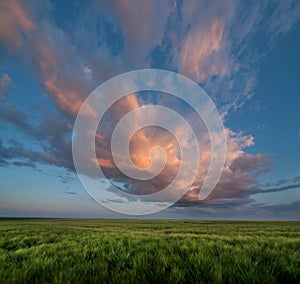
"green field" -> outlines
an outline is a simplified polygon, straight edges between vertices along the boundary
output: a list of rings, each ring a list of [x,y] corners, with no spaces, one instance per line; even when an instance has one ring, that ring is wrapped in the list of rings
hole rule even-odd
[[[300,283],[300,222],[207,221],[157,221],[123,220],[22,219],[0,219],[0,283],[7,283]]]

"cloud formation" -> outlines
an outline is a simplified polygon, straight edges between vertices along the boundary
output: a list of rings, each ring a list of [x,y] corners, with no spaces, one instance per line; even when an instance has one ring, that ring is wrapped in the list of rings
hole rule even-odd
[[[52,17],[56,7],[46,0],[38,3],[12,0],[0,2],[0,41],[7,53],[26,60],[19,60],[28,72],[41,86],[43,90],[56,107],[55,115],[42,117],[37,125],[32,125],[28,115],[9,102],[4,102],[1,106],[0,120],[12,125],[35,141],[39,141],[42,151],[29,150],[17,141],[11,141],[10,146],[0,145],[2,164],[12,163],[17,166],[33,166],[37,163],[45,163],[73,170],[71,150],[71,136],[74,120],[79,109],[88,94],[102,82],[118,74],[138,68],[160,67],[179,72],[200,83],[214,100],[226,122],[226,114],[240,107],[253,97],[256,82],[257,64],[266,50],[272,47],[276,38],[281,37],[299,23],[300,18],[299,13],[300,5],[295,1],[260,1],[250,6],[245,3],[228,0],[224,1],[150,1],[146,3],[141,1],[97,1],[90,7],[77,10],[79,21],[69,26],[58,25]],[[138,194],[154,192],[168,184],[178,169],[178,148],[173,138],[159,128],[149,128],[139,132],[133,137],[131,145],[131,156],[135,164],[142,168],[149,164],[149,149],[155,145],[161,145],[168,153],[167,166],[160,175],[149,182],[134,182],[120,173],[112,159],[109,143],[111,129],[126,113],[149,103],[153,103],[153,97],[144,98],[136,94],[131,94],[112,107],[97,136],[96,143],[98,162],[113,182],[122,183],[128,191]],[[228,151],[225,169],[218,186],[207,201],[233,200],[234,198],[248,202],[252,194],[261,192],[258,186],[258,177],[272,168],[266,154],[251,155],[246,153],[246,148],[254,145],[254,136],[235,132],[227,126]],[[210,159],[210,145],[203,126],[198,126],[198,138],[201,143],[201,167],[191,191],[179,203],[184,204],[197,202],[197,197],[205,176]],[[2,74],[0,82],[0,99],[6,99],[13,82],[7,74]],[[266,33],[266,41],[259,53],[252,48],[258,30]],[[176,106],[175,102],[160,97],[155,103]],[[188,120],[197,125],[193,115],[188,114]],[[182,126],[178,124],[178,133]]]

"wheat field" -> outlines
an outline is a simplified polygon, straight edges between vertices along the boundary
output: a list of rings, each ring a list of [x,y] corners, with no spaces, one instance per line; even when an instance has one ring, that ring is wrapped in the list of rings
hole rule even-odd
[[[83,219],[0,219],[0,283],[7,283],[300,283],[300,222],[234,221],[185,221],[105,220]]]

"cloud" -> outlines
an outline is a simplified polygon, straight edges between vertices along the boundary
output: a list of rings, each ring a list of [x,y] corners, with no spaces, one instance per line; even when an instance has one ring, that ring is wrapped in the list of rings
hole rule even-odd
[[[236,170],[234,166],[229,172],[227,168],[223,174],[217,187],[207,199],[199,201],[191,196],[187,195],[180,201],[173,205],[173,208],[187,208],[187,212],[193,216],[201,213],[201,217],[205,214],[212,214],[216,217],[225,218],[239,218],[242,211],[244,216],[253,219],[260,218],[269,219],[274,218],[274,213],[276,218],[280,217],[288,219],[295,218],[295,212],[299,212],[299,201],[295,201],[291,202],[273,205],[269,205],[264,203],[257,203],[255,200],[255,194],[266,194],[276,192],[283,192],[292,189],[300,188],[299,176],[289,179],[281,180],[263,185],[259,184],[257,179],[260,173],[270,169],[270,164],[266,157],[263,158],[259,156],[253,157],[247,154],[246,160],[253,160],[247,163],[247,167],[250,172],[244,168]],[[256,177],[251,174],[252,168],[256,168]],[[259,161],[262,170],[257,171],[256,167]]]
[[[277,214],[289,212],[288,213],[294,212],[292,211],[299,212],[300,214],[300,200],[297,200],[297,201],[286,203],[276,205],[260,206],[264,209],[268,211],[270,211]]]
[[[32,30],[36,29],[36,24],[32,21],[31,16],[27,10],[26,11],[25,5],[23,6],[20,1],[12,0],[10,1],[1,1],[0,6],[0,42],[4,43],[8,49],[14,50],[20,47],[23,41],[24,35],[28,35]]]
[[[172,45],[174,50],[178,50],[179,60],[176,64],[177,58],[173,56],[173,61],[178,67],[180,72],[197,82],[204,82],[208,77],[216,75],[221,76],[227,75],[230,71],[228,68],[231,60],[229,44],[227,32],[228,25],[231,21],[235,7],[234,1],[224,1],[218,4],[212,1],[200,4],[195,1],[184,1],[182,5],[182,17],[181,26],[186,27],[186,37],[177,38]]]
[[[173,5],[173,1],[161,1],[157,0],[144,2],[136,0],[134,1],[110,1],[107,5],[110,12],[110,17],[112,17],[121,30],[125,40],[124,49],[124,56],[130,56],[131,65],[137,68],[142,65],[144,68],[147,61],[147,58],[153,48],[162,42],[168,17]],[[103,7],[103,2],[98,3],[99,10]]]
[[[73,170],[71,147],[71,135],[74,119],[83,101],[92,90],[102,82],[118,74],[138,68],[148,68],[154,61],[159,63],[153,51],[159,50],[167,69],[180,72],[200,83],[214,100],[225,119],[227,113],[243,106],[245,102],[253,97],[258,69],[257,64],[278,36],[282,36],[299,22],[299,2],[271,3],[260,1],[250,5],[243,2],[227,1],[162,1],[150,1],[146,3],[139,1],[107,2],[99,1],[92,7],[78,10],[78,21],[70,23],[69,27],[59,26],[52,17],[50,4],[45,1],[37,3],[38,8],[30,2],[12,1],[0,1],[0,39],[9,53],[24,58],[19,64],[25,64],[25,69],[42,87],[48,98],[53,101],[57,109],[51,116],[45,114],[37,126],[31,125],[27,114],[10,104],[5,104],[1,110],[1,120],[12,124],[41,144],[43,151],[27,150],[22,144],[14,143],[9,146],[0,145],[1,156],[0,164],[13,163],[18,166],[45,163]],[[98,156],[98,161],[113,181],[125,184],[127,190],[133,193],[149,193],[157,191],[169,183],[176,172],[178,163],[177,148],[172,137],[157,128],[149,128],[136,134],[131,144],[132,158],[138,166],[145,167],[149,161],[149,149],[155,145],[162,145],[168,153],[168,163],[162,174],[148,183],[142,182],[129,186],[132,181],[128,179],[117,170],[111,156],[108,142],[111,134],[111,129],[123,115],[147,103],[134,94],[132,94],[112,107],[96,140],[96,149]],[[226,128],[228,147],[226,166],[218,186],[208,200],[216,202],[236,198],[245,202],[249,202],[251,194],[260,192],[257,185],[258,176],[271,169],[267,154],[250,155],[245,153],[245,148],[254,145],[254,137]],[[208,135],[201,133],[203,129],[199,125],[198,134],[201,144],[201,168],[191,191],[182,199],[180,204],[195,204],[210,158],[210,145],[207,141]],[[3,74],[0,83],[1,97],[5,97],[12,84],[11,80],[7,74]],[[259,52],[252,48],[258,31],[267,33],[266,41]],[[178,132],[182,130],[182,125],[177,125]],[[164,104],[174,107],[169,101]],[[16,157],[23,161],[15,161]]]
[[[299,201],[274,205],[255,204],[254,200],[244,200],[238,199],[236,200],[230,200],[219,202],[210,203],[180,204],[176,204],[166,212],[165,216],[171,217],[178,216],[189,216],[189,218],[202,219],[214,219],[218,220],[222,219],[251,220],[297,220],[297,216],[299,215]]]
[[[275,36],[274,34],[273,37],[283,35],[296,26],[299,21],[300,9],[300,5],[298,1],[292,0],[289,0],[285,1],[279,1],[277,6],[274,10],[270,23],[270,28],[271,32],[275,32]]]
[[[23,165],[36,167],[37,163],[49,164],[68,169],[73,171],[74,167],[72,159],[71,146],[71,129],[70,118],[66,117],[60,113],[55,112],[55,111],[50,114],[45,110],[43,120],[33,124],[30,122],[28,114],[20,110],[14,105],[10,103],[5,103],[0,106],[0,119],[4,124],[9,123],[23,134],[25,134],[26,140],[34,143],[27,143],[27,148],[24,147],[22,143],[18,141],[18,138],[7,139],[8,144],[12,145],[9,147],[4,147],[2,143],[2,150],[0,155],[9,165],[12,161],[14,165],[19,166]],[[36,144],[38,144],[39,151],[36,150]],[[15,159],[19,159],[17,163],[13,162]],[[19,160],[27,160],[24,163]],[[8,155],[4,155],[6,151]],[[30,160],[33,163],[29,163]]]
[[[71,42],[63,30],[55,26],[51,20],[46,16],[41,20],[40,10],[35,7],[30,6],[30,3],[23,5],[16,1],[4,2],[3,1],[0,6],[1,11],[5,11],[6,17],[9,19],[8,24],[9,38],[0,33],[0,39],[9,49],[13,48],[14,52],[19,54],[25,58],[29,64],[26,67],[35,77],[38,82],[42,83],[48,95],[57,105],[62,111],[75,116],[82,103],[82,98],[86,97],[92,89],[90,81],[83,78],[84,70],[84,65],[77,59],[81,57],[72,49]],[[49,5],[44,5],[45,10],[45,16],[50,9]],[[22,45],[20,35],[24,33],[26,37],[22,39]],[[37,6],[43,5],[41,1]],[[0,25],[4,27],[8,25]]]
[[[78,196],[78,193],[77,193],[73,191],[65,191],[66,194],[70,195],[74,195]]]
[[[200,82],[204,81],[208,76],[217,75],[223,75],[227,72],[226,64],[220,64],[219,62],[220,58],[213,56],[220,48],[223,35],[224,27],[224,23],[216,19],[207,30],[197,37],[192,34],[188,36],[186,40],[183,45],[181,54],[180,67],[180,73],[184,74],[190,78]],[[199,33],[199,29],[195,29],[194,33]]]
[[[3,121],[8,122],[16,126],[26,132],[29,127],[27,120],[28,119],[26,114],[18,109],[14,104],[9,103],[5,103],[1,105],[0,110],[1,110],[0,117]]]
[[[265,193],[278,192],[287,190],[291,189],[295,189],[300,188],[300,183],[295,183],[291,182],[293,183],[286,183],[286,185],[282,186],[273,187],[271,188],[257,189],[253,190],[253,194],[261,193]]]
[[[0,38],[7,47],[14,46],[30,63],[30,68],[45,88],[48,94],[60,109],[74,116],[85,98],[100,82],[120,73],[137,68],[149,67],[153,59],[153,51],[159,47],[168,59],[168,69],[176,70],[203,84],[206,90],[221,107],[221,111],[224,115],[231,109],[240,108],[254,93],[257,61],[262,57],[250,49],[255,40],[256,30],[267,30],[270,34],[270,38],[262,48],[262,56],[274,37],[276,26],[272,26],[265,18],[272,17],[280,13],[281,18],[273,21],[279,25],[290,13],[292,8],[298,9],[299,5],[295,2],[287,5],[274,3],[270,12],[266,1],[261,1],[251,6],[228,0],[221,3],[217,1],[205,1],[200,3],[196,1],[184,1],[180,3],[172,1],[152,1],[146,4],[139,1],[123,2],[112,1],[108,3],[103,1],[96,1],[95,7],[85,8],[78,11],[80,19],[68,32],[51,21],[49,3],[39,3],[40,9],[14,1],[1,3],[1,8],[10,20],[10,36],[17,38],[21,32],[27,35],[22,44],[17,44],[0,34]],[[279,35],[282,35],[292,28],[299,19],[299,14],[293,13],[292,20],[284,22],[285,27]],[[120,39],[124,42],[115,54],[112,44]],[[17,14],[24,15],[18,20]]]
[[[266,53],[273,47],[275,42],[294,27],[300,21],[300,4],[296,1],[261,1],[249,4],[244,2],[228,1],[204,1],[200,3],[196,1],[183,1],[181,4],[177,3],[176,10],[169,14],[168,30],[165,34],[163,42],[159,49],[165,56],[165,61],[175,69],[204,86],[205,90],[215,101],[224,117],[228,112],[241,107],[255,95],[256,77],[259,70],[259,66]],[[257,45],[257,40],[260,34],[265,34],[265,41]]]
[[[153,147],[158,145],[164,149],[167,155],[167,159],[165,167],[161,173],[156,177],[147,181],[139,181],[131,179],[126,176],[119,171],[110,152],[110,144],[111,134],[119,120],[127,113],[144,105],[147,105],[147,97],[136,94],[131,95],[115,104],[106,115],[99,126],[96,152],[103,171],[109,178],[125,187],[127,192],[135,194],[148,194],[157,192],[169,185],[177,174],[180,163],[179,154],[179,148],[174,138],[164,131],[155,127],[150,127],[140,130],[131,138],[130,147],[130,155],[133,162],[137,167],[146,168],[150,165],[150,159],[149,155],[150,151]],[[264,154],[251,155],[245,153],[245,148],[249,147],[254,145],[254,138],[250,135],[245,135],[241,133],[236,133],[226,127],[226,132],[228,144],[228,148],[226,160],[226,165],[222,176],[216,188],[209,198],[209,200],[224,200],[236,197],[245,198],[254,193],[253,188],[257,183],[257,177],[271,169],[271,163],[268,156]],[[193,203],[198,201],[198,197],[211,160],[211,148],[209,137],[205,125],[201,125],[198,118],[194,117],[189,109],[182,110],[176,109],[176,105],[181,105],[173,99],[167,100],[164,96],[162,101],[158,100],[158,104],[163,103],[164,106],[171,106],[184,115],[189,114],[186,118],[191,125],[197,127],[194,130],[199,143],[200,159],[200,168],[191,190],[185,195],[181,201],[187,203]],[[177,134],[184,133],[184,125],[174,121],[170,123]],[[188,135],[184,135],[183,145],[191,148],[191,143]],[[123,129],[125,136],[135,125],[129,125]],[[193,159],[197,159],[197,156],[191,156],[189,162],[191,163]],[[129,168],[131,165],[124,164],[123,166]],[[190,179],[190,174],[183,178]],[[152,117],[157,117],[154,113]],[[89,168],[84,167],[85,171]]]
[[[270,170],[271,163],[268,159],[267,155],[258,154],[254,155],[243,154],[231,161],[231,165],[227,164],[224,169],[221,177],[216,187],[207,199],[209,201],[213,203],[217,201],[222,201],[226,202],[226,200],[234,198],[241,199],[249,198],[253,194],[258,193],[256,187],[258,183],[258,178],[261,174]],[[199,183],[195,183],[191,191],[188,192],[179,203],[181,202],[188,203],[188,202],[195,203],[199,202],[198,199],[198,195],[201,188],[201,182]],[[239,168],[235,166],[242,163],[243,167]]]
[[[8,95],[11,88],[14,87],[14,84],[10,77],[6,74],[1,74],[0,85],[0,99],[5,99]]]
[[[0,139],[0,158],[2,162],[2,166],[8,165],[23,166],[36,168],[38,164],[51,165],[59,167],[63,167],[68,170],[74,171],[74,168],[69,151],[66,152],[41,144],[42,150],[38,151],[35,149],[26,148],[23,144],[16,140],[11,140],[8,142],[6,147]]]

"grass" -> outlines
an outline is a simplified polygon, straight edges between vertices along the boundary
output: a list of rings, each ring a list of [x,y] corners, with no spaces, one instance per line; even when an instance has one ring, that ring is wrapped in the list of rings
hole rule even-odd
[[[50,219],[0,219],[0,283],[189,283],[300,283],[300,222],[209,221],[152,221],[130,220],[94,220]]]

